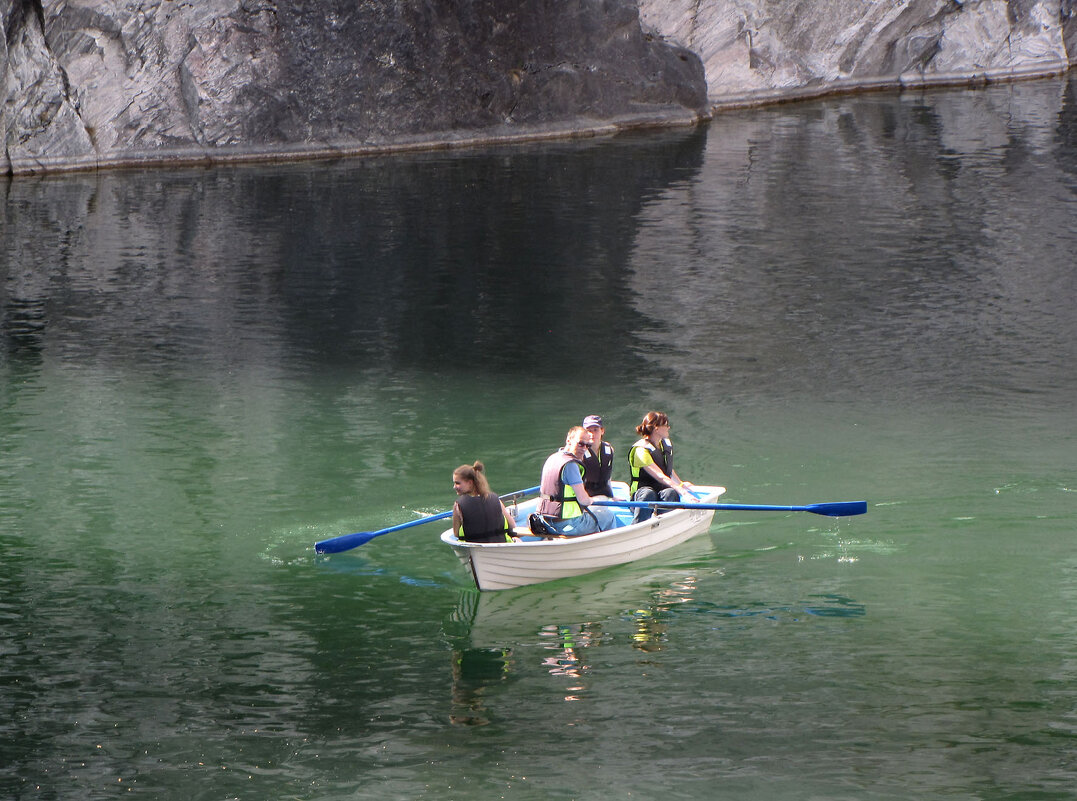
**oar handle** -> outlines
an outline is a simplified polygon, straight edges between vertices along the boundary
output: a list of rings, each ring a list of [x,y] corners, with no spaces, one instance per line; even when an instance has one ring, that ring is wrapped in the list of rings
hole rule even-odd
[[[337,553],[353,549],[362,545],[379,536],[417,526],[430,522],[449,518],[453,515],[451,510],[372,532],[361,532],[343,535],[317,542],[315,546],[316,553],[323,554]],[[503,499],[539,492],[540,487],[536,486],[499,496]]]

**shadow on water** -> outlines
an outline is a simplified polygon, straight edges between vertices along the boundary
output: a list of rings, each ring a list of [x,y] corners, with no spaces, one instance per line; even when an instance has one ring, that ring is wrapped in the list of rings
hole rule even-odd
[[[671,188],[646,208],[628,266],[634,315],[654,324],[641,335],[651,345],[642,355],[700,403],[717,396],[741,402],[740,393],[784,399],[805,397],[901,399],[1027,396],[1070,391],[1070,376],[1061,376],[1056,365],[1073,358],[1077,331],[1068,304],[1077,291],[1072,266],[1058,255],[1066,249],[1077,200],[1071,156],[1054,140],[1073,135],[1073,80],[953,96],[933,93],[836,98],[796,107],[720,115],[709,128],[707,153],[697,181]],[[677,249],[670,251],[671,230],[678,230]],[[1041,105],[1057,114],[1040,116]]]
[[[964,96],[928,92],[850,98],[719,116],[708,128],[584,143],[559,143],[479,152],[415,155],[316,165],[71,176],[5,182],[0,227],[0,330],[4,362],[40,358],[154,366],[184,373],[289,366],[301,372],[364,369],[526,374],[542,381],[585,372],[593,381],[648,376],[695,399],[746,392],[784,397],[807,391],[844,397],[905,387],[913,396],[1058,391],[1067,387],[1056,371],[1060,343],[1077,341],[1067,302],[1077,289],[1063,253],[1076,193],[1071,149],[1074,80],[993,88]],[[1053,121],[1024,112],[1052,92]]]
[[[691,178],[701,163],[707,134],[702,129],[587,143],[559,143],[489,151],[376,158],[345,163],[139,174],[119,172],[5,183],[0,245],[8,255],[0,269],[0,315],[8,360],[48,346],[60,358],[221,365],[280,359],[327,367],[535,371],[556,376],[570,365],[596,367],[619,362],[639,323],[630,313],[624,274],[639,211],[654,195]]]

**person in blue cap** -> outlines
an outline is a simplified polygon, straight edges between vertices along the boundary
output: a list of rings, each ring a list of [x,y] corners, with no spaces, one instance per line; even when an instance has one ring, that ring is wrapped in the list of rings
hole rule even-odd
[[[584,485],[587,492],[591,497],[602,496],[613,498],[611,482],[613,466],[614,447],[603,439],[605,429],[601,415],[589,415],[582,420],[582,427],[592,435],[592,440],[583,457],[584,475]]]

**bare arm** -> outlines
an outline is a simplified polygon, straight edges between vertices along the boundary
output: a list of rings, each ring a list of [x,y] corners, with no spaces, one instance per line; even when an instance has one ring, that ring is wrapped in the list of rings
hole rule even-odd
[[[688,482],[682,481],[675,470],[671,470],[672,476],[668,476],[664,473],[654,463],[643,466],[643,469],[658,481],[678,491],[682,498],[687,498],[689,501],[697,499],[690,491],[693,485]]]
[[[452,517],[452,525],[454,534],[458,539],[461,538],[462,516],[458,503],[454,503]]]
[[[671,488],[676,488],[676,485],[680,483],[678,479],[667,476],[656,464],[652,463],[643,466],[643,470],[649,474],[660,483],[666,485]],[[674,470],[674,476],[676,475]]]
[[[690,482],[682,480],[677,474],[674,469],[671,473],[678,490],[684,495],[686,491],[693,489],[694,485]]]
[[[508,524],[510,532],[515,529],[516,524],[514,519],[510,513],[507,510],[503,502],[502,501],[501,507],[504,517]]]
[[[583,483],[570,485],[581,508],[585,508],[591,505],[593,501],[592,497],[587,492]]]

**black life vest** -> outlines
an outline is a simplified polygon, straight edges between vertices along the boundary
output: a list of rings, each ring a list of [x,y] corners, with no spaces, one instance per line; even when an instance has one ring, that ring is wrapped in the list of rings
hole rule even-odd
[[[673,449],[671,441],[667,439],[661,440],[660,447],[656,447],[648,440],[644,438],[634,444],[629,453],[629,462],[631,479],[630,484],[630,495],[633,496],[639,487],[652,487],[658,492],[667,488],[667,484],[660,483],[639,465],[635,463],[634,455],[637,447],[642,447],[649,451],[655,465],[668,477],[672,478],[673,466]]]
[[[610,484],[612,476],[614,449],[608,442],[602,441],[601,446],[601,451],[598,456],[588,447],[583,460],[584,471],[584,485],[588,495],[601,495],[612,496],[612,488]]]
[[[493,492],[484,497],[477,495],[462,495],[457,498],[457,505],[460,511],[462,521],[460,531],[463,540],[470,542],[505,542],[511,540],[508,529],[508,522],[505,518],[499,497]]]

